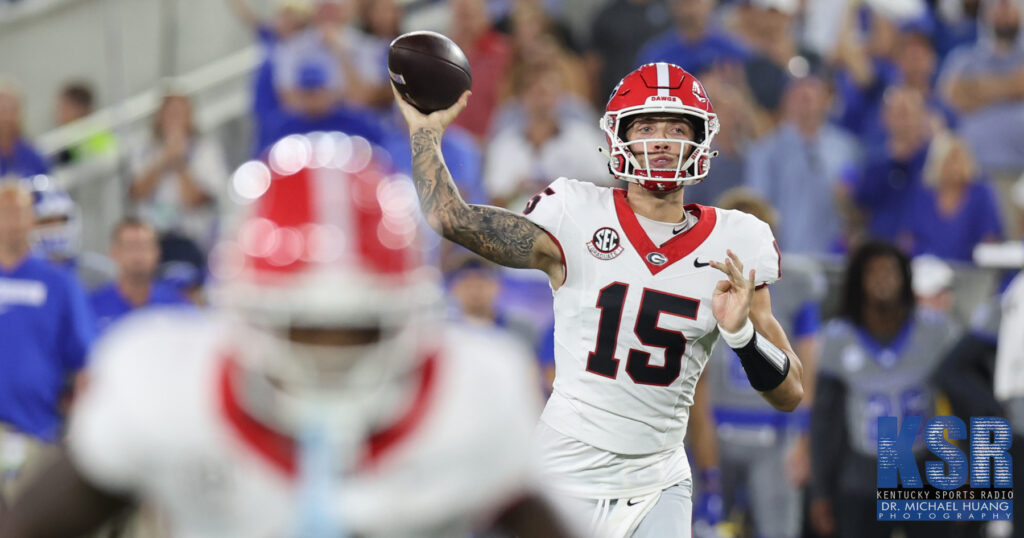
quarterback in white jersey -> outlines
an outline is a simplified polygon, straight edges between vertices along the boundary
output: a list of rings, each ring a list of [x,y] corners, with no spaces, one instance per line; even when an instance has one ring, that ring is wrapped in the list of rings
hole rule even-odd
[[[171,535],[185,537],[457,537],[496,523],[514,532],[542,536],[564,536],[559,524],[529,490],[528,448],[539,410],[539,386],[530,355],[511,341],[478,329],[447,327],[431,319],[441,293],[434,270],[422,263],[416,244],[416,222],[409,211],[415,204],[408,181],[391,177],[364,140],[329,134],[287,139],[271,150],[270,169],[257,162],[246,164],[233,180],[239,195],[250,199],[235,236],[216,247],[216,311],[153,310],[117,325],[93,352],[85,390],[73,405],[67,453],[0,520],[0,536],[79,536],[135,499],[146,499],[168,520]],[[542,525],[543,532],[531,532],[529,525]]]
[[[682,444],[695,387],[718,334],[739,354],[752,385],[776,408],[793,411],[802,397],[801,363],[772,312],[768,285],[780,278],[779,251],[768,225],[744,213],[683,203],[683,187],[700,182],[707,175],[713,155],[710,144],[720,125],[701,82],[676,65],[646,64],[625,77],[613,92],[601,124],[607,136],[611,172],[628,183],[627,189],[610,189],[561,177],[530,200],[522,216],[493,207],[469,205],[460,199],[444,164],[439,142],[442,132],[466,104],[468,93],[449,109],[425,115],[398,99],[412,137],[414,179],[427,220],[443,235],[504,266],[538,268],[547,272],[555,298],[555,384],[538,429],[543,472],[567,515],[585,513],[594,534],[602,536],[689,536],[692,507],[688,466]]]

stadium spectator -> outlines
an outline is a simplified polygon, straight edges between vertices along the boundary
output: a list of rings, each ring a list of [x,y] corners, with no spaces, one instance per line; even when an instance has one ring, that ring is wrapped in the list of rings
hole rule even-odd
[[[557,37],[555,24],[544,11],[542,7],[526,1],[519,1],[510,13],[510,42],[512,49],[510,64],[503,83],[502,98],[508,98],[519,85],[519,79],[527,72],[537,68],[538,64],[545,63],[553,65],[561,72],[566,92],[581,101],[581,106],[586,106],[592,96],[590,79],[582,61],[578,55],[561,43]]]
[[[868,5],[856,7],[852,5],[846,11],[835,52],[837,97],[840,108],[837,112],[837,123],[871,146],[874,141],[871,137],[877,135],[877,120],[883,96],[887,88],[899,80],[898,69],[893,61],[893,57],[898,29],[897,22],[890,20]],[[866,20],[867,30],[861,30],[859,22]]]
[[[944,259],[971,262],[974,247],[979,243],[997,241],[1003,237],[998,205],[993,191],[985,180],[980,179],[969,148],[962,140],[948,134],[943,134],[936,137],[931,144],[923,173],[924,189],[918,189],[907,206],[903,208],[907,230],[906,245],[913,254],[933,254]]]
[[[215,234],[217,199],[225,184],[228,173],[222,148],[214,137],[200,134],[195,126],[191,101],[188,96],[178,93],[167,93],[164,97],[161,105],[154,118],[152,131],[138,143],[130,157],[133,180],[129,193],[137,212],[142,219],[152,224],[160,235],[173,234],[185,235],[208,248]]]
[[[159,245],[160,259],[157,275],[158,280],[174,288],[196,306],[204,306],[208,304],[205,288],[207,273],[207,257],[197,244],[186,238],[178,236],[163,237]]]
[[[804,363],[805,391],[801,406],[792,414],[780,412],[769,406],[749,384],[738,356],[725,345],[717,345],[709,361],[708,371],[701,381],[709,384],[721,461],[724,513],[733,517],[750,512],[743,520],[751,521],[755,536],[774,537],[795,537],[799,535],[802,499],[801,490],[809,478],[809,440],[807,435],[817,357],[818,334],[820,323],[820,304],[825,298],[827,285],[821,266],[809,257],[788,254],[782,257],[782,272],[786,277],[773,285],[772,312],[792,339],[794,347]],[[724,209],[736,209],[753,215],[772,226],[776,224],[776,212],[766,201],[747,189],[738,188],[726,192],[715,205]]]
[[[933,130],[949,129],[957,127],[957,115],[940,91],[936,91],[934,82],[937,74],[937,55],[931,40],[930,27],[923,23],[919,25],[909,25],[903,28],[898,36],[894,54],[894,59],[903,85],[914,89],[922,96],[929,110]],[[884,141],[884,131],[881,137]]]
[[[451,0],[449,7],[451,11],[452,29],[452,38],[466,54],[473,74],[473,95],[467,108],[456,120],[455,124],[466,129],[481,140],[487,136],[493,115],[499,102],[502,81],[511,58],[511,46],[507,38],[493,28],[487,9],[486,0]]]
[[[389,46],[392,40],[402,33],[401,26],[405,13],[405,4],[396,0],[362,0],[359,7],[361,28],[367,36],[369,41],[378,51],[381,65],[387,65]],[[386,90],[387,95],[382,95],[376,104],[381,116],[385,118],[390,114],[390,83],[386,83],[383,89]]]
[[[498,266],[460,248],[462,259],[453,263],[447,274],[447,287],[454,306],[453,318],[470,325],[485,328],[493,328],[505,331],[518,339],[527,349],[535,348],[535,335],[530,324],[504,311],[498,299],[503,287]]]
[[[372,38],[376,39],[383,47],[385,51],[392,40],[401,33],[401,24],[404,14],[404,5],[396,0],[362,0],[360,4],[360,19],[363,31]]]
[[[274,85],[275,62],[276,48],[283,42],[289,39],[306,27],[311,16],[313,7],[310,0],[276,0],[274,16],[269,20],[262,17],[251,7],[247,0],[228,0],[228,4],[236,15],[253,33],[261,46],[263,59],[254,72],[252,80],[252,118],[255,124],[256,132],[254,146],[257,153],[264,148],[261,141],[268,137],[263,132],[266,118],[280,110],[280,103]]]
[[[298,112],[284,108],[265,116],[263,122],[265,126],[261,133],[262,137],[258,144],[259,152],[263,152],[279,139],[292,134],[304,134],[316,131],[341,131],[364,137],[374,143],[381,144],[385,136],[373,111],[342,102],[338,102],[321,111]],[[326,74],[317,65],[308,65],[303,70],[300,80],[300,86],[292,91],[292,95],[298,95],[315,100],[328,93]]]
[[[89,83],[82,81],[66,83],[58,93],[55,113],[57,126],[66,125],[83,118],[93,113],[95,104],[95,99],[92,87]],[[55,160],[59,165],[68,165],[77,164],[95,157],[115,154],[117,150],[117,142],[112,132],[106,129],[97,131],[73,146],[63,149],[56,155]]]
[[[79,207],[69,194],[56,186],[53,180],[46,176],[36,176],[33,180],[34,213],[36,220],[32,235],[34,253],[50,262],[75,274],[88,291],[110,280],[116,274],[113,262],[105,256],[94,252],[82,251],[81,245],[82,225],[82,215]]]
[[[25,140],[22,128],[22,97],[19,90],[12,84],[0,80],[0,178],[7,176],[25,177],[49,173],[49,165],[46,159],[33,147]]]
[[[590,97],[588,77],[580,60],[557,43],[551,30],[550,23],[542,11],[533,7],[516,9],[515,14],[512,41],[512,56],[501,87],[502,100],[491,119],[491,136],[502,130],[514,128],[523,130],[527,116],[521,97],[521,90],[525,81],[539,71],[553,70],[558,72],[562,88],[557,99],[555,113],[560,121],[570,121],[597,124],[598,118],[589,101]]]
[[[353,25],[355,0],[324,0],[317,3],[310,27],[280,44],[275,50],[273,61],[275,67],[274,82],[284,108],[295,115],[322,116],[340,104],[363,107],[375,106],[390,102],[390,89],[380,49],[375,42]]]
[[[849,186],[849,194],[862,215],[866,236],[888,241],[894,241],[900,231],[906,229],[906,209],[916,193],[921,187],[921,175],[932,136],[923,100],[919,92],[904,86],[897,86],[887,90],[883,103],[883,122],[885,129],[885,152],[880,155],[868,153],[862,172],[854,178]]]
[[[932,310],[947,315],[952,315],[954,296],[953,291],[954,271],[949,265],[941,259],[931,254],[924,254],[913,258],[911,267],[913,276],[912,287],[919,308]]]
[[[590,52],[588,56],[588,63],[597,65],[597,88],[594,98],[594,104],[603,107],[613,89],[623,74],[635,68],[636,54],[652,35],[659,35],[669,28],[671,18],[666,3],[662,0],[613,0],[598,12],[590,27]]]
[[[985,0],[982,4],[982,16],[978,39],[975,44],[962,46],[951,52],[943,66],[939,82],[940,87],[961,118],[958,133],[966,139],[982,172],[992,179],[995,186],[999,189],[1003,213],[1010,214],[1012,208],[1009,193],[1012,183],[1024,170],[1024,41],[1020,30],[1022,15],[1021,6],[1014,0]],[[1012,226],[1010,236],[1017,237],[1016,223],[1007,222]]]
[[[100,330],[106,330],[109,325],[134,310],[152,305],[185,304],[187,300],[176,287],[154,280],[160,255],[159,243],[155,230],[143,221],[129,216],[117,224],[111,237],[110,253],[119,268],[115,281],[96,290],[90,295],[90,302]]]
[[[798,16],[799,0],[755,0],[748,5],[749,33],[747,37],[753,52],[744,65],[745,76],[755,101],[762,108],[777,114],[780,110],[784,90],[791,76],[800,77],[820,70],[822,60],[817,54],[800,45],[793,30],[794,19]]]
[[[84,292],[69,272],[30,255],[30,236],[34,223],[31,192],[19,182],[0,182],[0,343],[0,449],[4,462],[4,471],[0,476],[0,497],[8,503],[40,468],[40,462],[56,449],[62,426],[60,402],[70,379],[83,365],[94,335],[94,323]]]
[[[900,526],[909,537],[951,537],[954,529],[949,523],[917,522],[905,525],[895,522],[876,521],[877,417],[894,416],[901,421],[908,416],[921,416],[923,424],[935,415],[936,388],[932,379],[944,354],[960,336],[953,323],[937,313],[921,310],[915,306],[909,258],[893,245],[869,241],[850,254],[841,295],[841,316],[829,322],[822,331],[821,352],[811,420],[812,489],[811,518],[814,529],[822,536],[887,538]],[[913,448],[919,454],[924,451],[923,435],[918,435]]]
[[[856,142],[849,134],[827,122],[830,97],[825,81],[813,75],[791,81],[784,97],[784,121],[776,130],[758,141],[749,151],[746,173],[746,184],[766,198],[780,213],[777,235],[780,246],[786,253],[823,254],[840,248],[844,233],[841,201],[839,197],[841,177],[855,168],[858,158]]]
[[[982,0],[938,0],[935,12],[935,18],[937,29],[935,36],[936,48],[940,58],[944,60],[951,51],[960,46],[973,44],[977,39]]]
[[[671,0],[671,12],[675,27],[653,38],[645,44],[637,56],[636,65],[657,62],[669,62],[678,65],[690,73],[700,73],[716,68],[739,67],[749,58],[749,52],[741,42],[732,36],[714,27],[712,16],[718,0]]]
[[[712,149],[718,152],[708,177],[697,186],[687,188],[685,195],[687,203],[695,203],[703,205],[715,205],[716,200],[728,190],[743,185],[746,178],[747,150],[756,133],[758,120],[756,109],[744,87],[726,83],[722,77],[710,73],[702,78],[702,82],[709,95],[714,95],[714,106],[721,128],[712,145]]]
[[[558,100],[564,95],[560,71],[552,67],[525,72],[519,93],[525,114],[523,127],[511,126],[498,132],[487,148],[484,175],[485,187],[493,203],[505,207],[520,209],[528,198],[541,190],[552,177],[564,176],[604,184],[610,182],[606,158],[597,151],[604,142],[600,132],[594,126],[577,121],[560,121],[557,112]]]
[[[516,18],[521,15],[520,11],[540,12],[545,20],[549,31],[555,39],[559,47],[570,52],[573,56],[582,54],[584,48],[570,27],[570,22],[564,11],[564,3],[560,0],[515,0],[509,2],[499,1],[489,3],[489,11],[495,19],[494,29],[507,35],[514,35],[514,27],[517,23]]]
[[[934,26],[928,18],[901,23],[892,38],[893,46],[884,58],[874,57],[872,61],[873,82],[862,85],[856,83],[856,70],[851,68],[841,73],[839,77],[843,107],[840,113],[840,121],[857,134],[867,154],[874,155],[883,153],[891,131],[885,123],[885,99],[890,89],[896,86],[908,87],[918,92],[922,98],[933,131],[957,126],[956,113],[939,91],[935,91],[934,86],[936,71],[936,54],[930,40]],[[843,50],[860,47],[858,54],[867,55],[871,47],[865,48],[854,40],[844,40]],[[895,28],[894,24],[876,16],[880,27]],[[875,54],[882,54],[875,46]]]

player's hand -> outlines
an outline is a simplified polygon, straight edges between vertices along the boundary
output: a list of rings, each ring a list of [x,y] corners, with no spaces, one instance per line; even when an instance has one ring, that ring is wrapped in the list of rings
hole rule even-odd
[[[787,452],[786,461],[786,473],[792,484],[801,488],[806,485],[810,477],[810,465],[809,440],[805,434],[793,444]]]
[[[699,474],[698,493],[693,509],[693,526],[695,538],[718,537],[716,527],[724,518],[724,504],[721,492],[720,470],[716,467],[701,470]]]
[[[815,532],[822,536],[830,536],[834,534],[836,529],[833,509],[831,501],[827,499],[814,499],[810,505],[810,522]]]
[[[744,267],[738,256],[732,250],[727,250],[727,257],[724,262],[710,261],[711,266],[725,273],[728,279],[718,282],[713,294],[712,308],[714,317],[722,328],[730,332],[738,332],[743,326],[749,317],[750,307],[755,289],[754,270],[749,270],[749,279],[743,276]]]
[[[457,102],[447,109],[435,111],[429,114],[422,113],[409,103],[404,100],[392,82],[392,88],[395,100],[401,112],[409,127],[410,134],[421,129],[444,131],[467,105],[471,91],[464,92]]]

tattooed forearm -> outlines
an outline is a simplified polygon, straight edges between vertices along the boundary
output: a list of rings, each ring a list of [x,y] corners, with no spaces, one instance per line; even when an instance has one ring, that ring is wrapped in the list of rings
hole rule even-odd
[[[466,204],[461,197],[443,160],[440,147],[440,131],[421,129],[411,134],[413,176],[423,212],[433,227],[446,238],[465,247],[498,264],[516,268],[535,267],[533,260],[535,242],[544,232],[537,226],[523,217],[501,208]]]

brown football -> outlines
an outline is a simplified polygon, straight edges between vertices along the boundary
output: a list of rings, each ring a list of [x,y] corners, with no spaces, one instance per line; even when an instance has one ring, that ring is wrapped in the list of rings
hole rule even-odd
[[[390,77],[401,96],[423,113],[449,108],[472,84],[472,75],[468,60],[462,50],[450,39],[439,33],[427,31],[405,33],[392,41],[389,48],[388,65]]]

